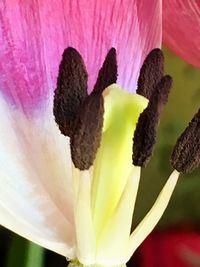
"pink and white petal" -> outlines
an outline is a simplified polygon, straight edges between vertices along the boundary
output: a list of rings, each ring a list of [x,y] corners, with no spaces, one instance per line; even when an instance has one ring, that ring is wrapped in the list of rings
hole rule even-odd
[[[40,0],[34,1],[6,0],[2,0],[0,4],[0,19],[1,23],[0,30],[0,87],[12,102],[21,107],[25,110],[35,108],[41,104],[45,105],[43,101],[52,93],[56,85],[56,79],[60,58],[65,47],[72,46],[79,50],[85,61],[89,74],[89,90],[91,91],[97,76],[98,71],[109,49],[113,46],[117,49],[119,64],[119,83],[125,88],[131,91],[135,90],[136,82],[139,69],[146,55],[152,48],[160,47],[161,39],[161,1],[155,0],[150,1],[146,0],[142,1],[138,0],[98,0],[66,1],[60,0],[44,1]]]
[[[189,63],[199,68],[200,68],[200,0],[163,0],[163,41],[165,45]]]
[[[71,173],[69,147],[67,140],[61,136],[57,130],[52,117],[29,119],[20,112],[10,107],[0,96],[0,145],[1,149],[0,156],[0,224],[21,235],[41,245],[70,258],[74,244],[74,230],[71,179]]]

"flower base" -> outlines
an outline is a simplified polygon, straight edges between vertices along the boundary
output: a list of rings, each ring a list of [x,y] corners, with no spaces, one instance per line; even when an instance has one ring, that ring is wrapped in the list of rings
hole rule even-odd
[[[87,265],[87,266],[80,263],[81,262],[75,261],[73,261],[69,263],[68,267],[126,267],[126,264],[116,265],[111,265],[113,266],[109,265],[109,266],[94,264],[95,265]]]

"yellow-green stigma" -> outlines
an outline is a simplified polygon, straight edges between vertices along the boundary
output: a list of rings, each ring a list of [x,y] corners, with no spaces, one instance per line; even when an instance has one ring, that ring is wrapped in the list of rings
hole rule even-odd
[[[127,183],[128,178],[133,168],[135,168],[132,163],[132,156],[133,136],[138,118],[140,114],[146,107],[148,103],[148,99],[136,94],[131,94],[125,91],[117,85],[113,84],[106,89],[103,94],[104,96],[104,121],[100,148],[98,150],[94,164],[92,186],[92,207],[95,230],[99,238],[100,238],[102,230],[109,220],[118,204],[123,191]]]

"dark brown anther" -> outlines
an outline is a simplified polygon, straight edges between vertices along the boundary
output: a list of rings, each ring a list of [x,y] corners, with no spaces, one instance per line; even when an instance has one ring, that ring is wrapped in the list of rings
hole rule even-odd
[[[144,62],[141,68],[139,77],[138,82],[138,86],[137,93],[149,99],[151,99],[150,98],[158,83],[161,79],[163,77],[164,69],[164,57],[162,51],[158,48],[156,48],[149,53]]]
[[[104,106],[103,99],[102,95],[98,94],[93,94],[88,96],[84,102],[77,117],[72,137],[71,138],[71,152],[72,160],[76,168],[80,170],[87,170],[92,166],[96,156],[97,150],[100,145],[103,123]]]
[[[185,173],[190,172],[196,168],[200,163],[200,109],[199,109],[188,126],[182,134],[178,139],[173,151],[171,159],[171,163],[172,165],[177,171]]]
[[[54,114],[56,123],[57,123],[62,134],[71,137],[73,126],[74,128],[74,123],[77,112],[83,101],[87,96],[87,81],[88,75],[82,58],[80,54],[73,48],[69,47],[70,48],[65,49],[59,68],[59,72],[57,80],[57,87],[55,91],[53,112]]]
[[[156,140],[156,134],[159,121],[160,112],[165,104],[166,104],[172,83],[172,78],[167,75],[160,80],[152,94],[147,107],[140,115],[134,134],[133,143],[133,165],[144,167],[147,163],[151,156],[153,152],[153,148],[155,144]]]
[[[116,52],[115,48],[111,48],[108,53],[104,61],[103,65],[98,74],[98,77],[96,83],[94,87],[93,92],[101,94],[105,88],[114,83],[116,83],[117,79],[117,65]]]

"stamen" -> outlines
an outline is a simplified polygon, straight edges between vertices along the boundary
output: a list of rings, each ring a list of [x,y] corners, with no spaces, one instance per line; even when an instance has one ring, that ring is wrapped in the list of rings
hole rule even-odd
[[[93,92],[95,92],[102,93],[105,88],[114,83],[116,83],[117,79],[117,65],[116,52],[115,48],[111,48],[108,53],[103,64],[103,65],[98,74],[98,76]]]
[[[200,163],[200,108],[197,113],[196,113],[186,129],[178,139],[174,148],[171,159],[171,163],[174,168],[178,171],[183,173],[190,172],[196,168]]]
[[[80,170],[86,170],[90,168],[93,164],[97,151],[100,145],[102,131],[103,123],[104,104],[102,95],[98,94],[92,94],[87,97],[82,106],[76,120],[74,130],[71,139],[71,152],[72,160],[76,168]]]
[[[138,81],[138,86],[137,93],[141,95],[142,95],[148,99],[150,99],[151,96],[156,87],[156,86],[163,76],[164,70],[164,57],[162,52],[160,49],[156,48],[157,49],[152,50],[147,56],[144,62],[140,71],[140,73]]]
[[[116,50],[113,48],[110,49],[106,57],[102,67],[99,72],[97,81],[94,87],[94,90],[89,97],[87,93],[87,81],[88,75],[81,55],[73,48],[69,47],[64,51],[62,60],[60,64],[57,82],[57,86],[54,97],[54,106],[53,110],[56,123],[57,123],[62,134],[69,136],[71,139],[71,150],[72,160],[76,168],[83,170],[89,169],[89,168],[93,163],[97,150],[100,145],[101,135],[103,124],[103,119],[104,107],[102,93],[105,88],[117,81],[117,69]]]
[[[57,123],[62,134],[71,137],[72,131],[74,124],[75,119],[77,112],[83,101],[87,96],[87,81],[88,75],[82,58],[80,54],[73,48],[69,47],[70,48],[65,49],[59,68],[59,72],[57,80],[57,87],[55,91],[53,112],[54,114],[56,123]]]
[[[153,150],[156,140],[156,133],[159,121],[160,112],[165,104],[166,104],[172,83],[172,79],[169,75],[165,75],[157,85],[150,98],[149,103],[147,107],[140,116],[134,133],[133,144],[133,164],[137,166],[141,166],[142,167],[146,165],[152,154]]]

